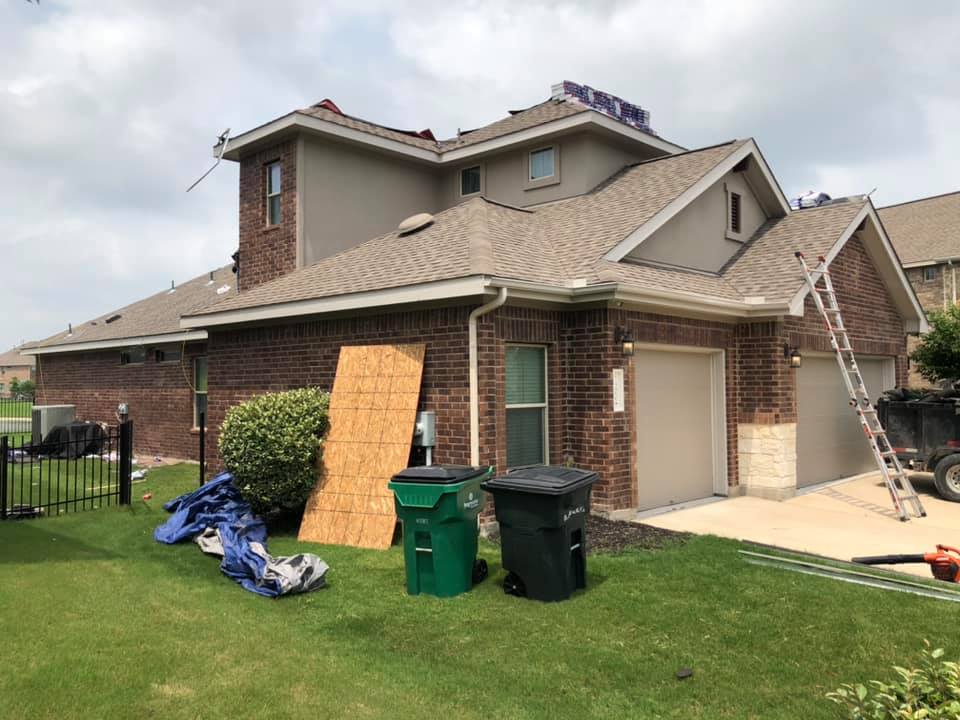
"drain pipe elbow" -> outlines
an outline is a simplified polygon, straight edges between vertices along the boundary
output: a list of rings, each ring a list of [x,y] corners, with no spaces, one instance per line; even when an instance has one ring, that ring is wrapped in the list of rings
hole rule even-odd
[[[506,287],[500,287],[497,297],[491,301],[474,309],[470,314],[468,323],[469,341],[468,349],[469,353],[469,382],[470,404],[470,464],[477,467],[480,463],[479,403],[479,372],[477,326],[478,319],[504,305],[507,299],[508,291]]]

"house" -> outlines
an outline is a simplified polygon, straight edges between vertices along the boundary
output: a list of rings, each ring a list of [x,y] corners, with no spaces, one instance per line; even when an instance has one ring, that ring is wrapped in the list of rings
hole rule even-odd
[[[138,452],[180,459],[198,459],[199,416],[206,411],[206,332],[182,330],[180,316],[212,304],[237,289],[232,267],[228,265],[119,309],[77,325],[69,324],[67,330],[24,348],[37,359],[37,404],[76,404],[78,419],[115,422],[118,405],[126,404],[136,429],[135,441]]]
[[[941,311],[958,302],[957,265],[960,261],[960,191],[919,199],[882,208],[878,211],[890,238],[896,249],[908,277],[925,312]],[[909,381],[912,386],[920,386],[928,384],[915,370],[910,370]],[[920,340],[916,335],[908,339],[908,351],[912,352]]]
[[[11,383],[18,381],[34,380],[34,373],[35,361],[32,356],[20,354],[23,346],[17,346],[4,353],[0,353],[0,397],[8,397],[10,393]]]
[[[849,412],[839,374],[793,253],[828,256],[851,338],[870,388],[893,386],[906,375],[905,333],[925,330],[925,317],[871,202],[865,196],[836,200],[813,209],[792,211],[756,143],[748,138],[688,151],[654,134],[644,109],[608,94],[569,81],[553,87],[550,99],[481,128],[438,142],[430,131],[399,131],[346,115],[330,100],[278,118],[231,140],[223,156],[240,164],[238,291],[182,312],[180,331],[195,336],[206,363],[211,449],[227,408],[257,393],[307,385],[331,387],[341,345],[413,341],[427,345],[420,409],[437,411],[436,462],[490,464],[500,469],[537,462],[571,462],[600,472],[593,503],[606,511],[644,509],[745,492],[773,498],[789,497],[799,487],[854,474],[872,467],[872,459]],[[43,343],[41,395],[57,402],[103,394],[106,376],[120,385],[110,402],[125,396],[118,346],[70,353],[62,338]],[[112,340],[132,347],[148,337]]]

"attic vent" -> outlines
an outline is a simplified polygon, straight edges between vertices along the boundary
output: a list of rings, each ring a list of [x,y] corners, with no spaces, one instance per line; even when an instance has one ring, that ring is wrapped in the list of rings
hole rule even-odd
[[[108,324],[112,323],[121,318],[121,314],[114,314],[105,319],[105,324]]]
[[[398,227],[398,233],[401,235],[411,234],[431,225],[434,221],[434,216],[429,213],[420,213],[409,217],[402,221]]]
[[[731,232],[739,234],[741,231],[741,195],[737,193],[730,193],[730,228]]]

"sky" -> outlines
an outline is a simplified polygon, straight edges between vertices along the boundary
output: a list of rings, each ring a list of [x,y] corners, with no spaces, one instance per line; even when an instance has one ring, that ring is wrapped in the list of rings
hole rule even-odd
[[[329,96],[347,113],[397,128],[432,128],[439,138],[479,126],[548,98],[551,84],[568,79],[610,92],[650,110],[653,127],[665,138],[689,148],[754,136],[789,197],[814,188],[836,196],[871,192],[878,206],[960,189],[960,3],[950,0],[907,3],[888,0],[807,0],[801,4],[761,0],[666,2],[595,0],[587,2],[312,0],[61,0],[6,0],[0,8],[0,194],[0,349],[47,336],[225,264],[237,245],[238,173],[236,164],[225,162],[189,195],[184,190],[212,164],[211,146],[227,126],[236,134]]]

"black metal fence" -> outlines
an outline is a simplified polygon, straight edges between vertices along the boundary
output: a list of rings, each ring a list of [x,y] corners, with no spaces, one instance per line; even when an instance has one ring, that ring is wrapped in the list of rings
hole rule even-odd
[[[21,436],[31,433],[32,411],[33,398],[24,396],[16,397],[0,397],[0,435],[8,435]]]
[[[132,492],[133,429],[131,421],[115,427],[102,428],[98,425],[72,426],[73,431],[36,445],[27,438],[0,436],[0,520],[48,516],[114,505],[130,505]]]

